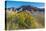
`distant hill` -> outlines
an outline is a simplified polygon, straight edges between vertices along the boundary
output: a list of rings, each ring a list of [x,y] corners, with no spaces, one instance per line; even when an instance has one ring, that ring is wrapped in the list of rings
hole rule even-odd
[[[29,5],[27,6],[22,6],[16,9],[18,10],[22,9],[24,11],[25,10],[32,11],[30,10],[35,8]]]
[[[9,10],[12,9],[12,11],[27,11],[25,10],[29,11],[33,11],[31,10],[36,11],[41,11],[39,12],[43,11],[43,13],[45,9],[43,8],[39,8],[28,5],[27,6],[23,5],[24,6],[21,6],[18,8],[13,7],[9,8],[5,8]]]
[[[33,8],[33,11],[44,11],[44,8],[39,8],[28,5],[29,6],[22,6],[16,9],[17,10],[19,11],[21,9],[22,11],[29,10],[27,11],[32,11]]]

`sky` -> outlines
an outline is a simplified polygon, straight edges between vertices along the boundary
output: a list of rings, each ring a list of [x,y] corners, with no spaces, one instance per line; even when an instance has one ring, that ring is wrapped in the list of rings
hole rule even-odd
[[[28,5],[40,8],[44,8],[44,3],[34,2],[28,2],[16,1],[7,1],[6,4],[7,8],[9,8],[13,7],[17,8],[23,5]]]

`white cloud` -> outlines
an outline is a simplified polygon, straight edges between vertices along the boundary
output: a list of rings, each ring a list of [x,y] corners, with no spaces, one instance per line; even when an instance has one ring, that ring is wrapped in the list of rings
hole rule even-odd
[[[37,7],[40,8],[46,8],[44,7]]]

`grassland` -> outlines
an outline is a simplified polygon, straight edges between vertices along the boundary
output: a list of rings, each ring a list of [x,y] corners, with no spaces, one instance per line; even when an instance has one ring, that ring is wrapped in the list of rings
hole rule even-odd
[[[30,14],[24,11],[17,13],[14,11],[6,11],[6,17],[7,21],[6,19],[7,25],[7,30],[11,30],[20,29],[29,29],[40,28],[44,28],[44,15],[39,14],[35,16],[33,16],[30,12]]]

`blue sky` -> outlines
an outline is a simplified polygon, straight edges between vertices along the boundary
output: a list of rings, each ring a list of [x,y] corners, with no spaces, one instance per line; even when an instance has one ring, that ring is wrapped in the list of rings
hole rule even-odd
[[[29,5],[40,8],[41,6],[41,8],[44,7],[44,3],[34,2],[27,2],[15,1],[7,1],[6,5],[7,7],[8,8],[13,7],[17,8],[23,5]]]

